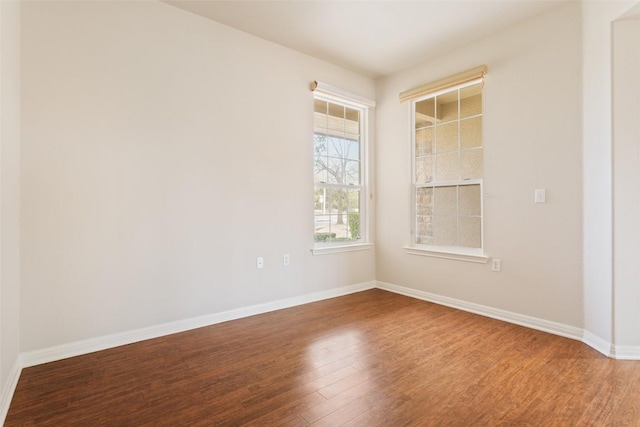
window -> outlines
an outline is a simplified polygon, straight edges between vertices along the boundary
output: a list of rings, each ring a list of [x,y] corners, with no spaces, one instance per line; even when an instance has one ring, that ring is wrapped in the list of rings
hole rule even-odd
[[[345,100],[335,96],[327,96],[318,91],[314,92],[314,129],[313,140],[314,162],[314,236],[315,248],[357,245],[367,242],[366,189],[366,132],[367,106]]]
[[[483,241],[482,204],[483,152],[482,129],[482,79],[476,79],[417,97],[411,101],[412,120],[413,170],[413,204],[412,249],[430,250],[482,256]]]

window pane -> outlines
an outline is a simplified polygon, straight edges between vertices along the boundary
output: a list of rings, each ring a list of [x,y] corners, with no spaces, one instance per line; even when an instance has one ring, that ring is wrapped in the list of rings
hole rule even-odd
[[[433,162],[434,156],[427,156],[421,157],[415,159],[416,177],[416,183],[427,183],[433,181]]]
[[[314,238],[316,242],[347,241],[356,240],[360,239],[361,234],[360,223],[360,190],[324,189],[320,189],[315,191],[314,212],[315,216],[314,231]]]
[[[360,133],[360,124],[357,122],[348,120],[344,120],[344,137],[348,139],[357,140]]]
[[[358,240],[361,238],[360,219],[361,219],[360,212],[360,190],[347,190],[347,238],[351,240]]]
[[[329,102],[328,105],[328,114],[331,116],[342,119],[345,118],[345,107],[341,105]]]
[[[459,176],[458,169],[458,152],[457,151],[453,152],[446,153],[437,155],[437,181],[448,181],[457,180]]]
[[[348,120],[359,124],[360,118],[360,113],[358,110],[347,107],[346,106],[345,113],[345,118]],[[360,131],[356,132],[359,133],[359,132]]]
[[[475,149],[471,150],[462,151],[460,157],[460,165],[461,179],[477,179],[482,178],[483,162],[482,153],[482,149]]]
[[[416,188],[416,215],[433,215],[433,188]]]
[[[420,129],[420,128],[433,125],[435,120],[435,102],[434,98],[430,98],[416,103],[415,106],[415,123],[416,129]]]
[[[478,147],[482,146],[482,117],[476,117],[468,119],[460,121],[460,141],[461,149],[465,149]]]
[[[314,173],[314,183],[325,183],[328,181],[327,174],[327,169],[328,159],[324,156],[315,156]]]
[[[437,104],[437,115],[439,120],[443,122],[450,121],[458,119],[458,91],[454,89],[454,91],[438,96],[436,100]]]
[[[434,244],[440,246],[455,246],[457,243],[457,231],[456,216],[436,216],[434,223]]]
[[[320,100],[315,98],[314,103],[314,111],[319,113],[326,114],[327,114],[327,105],[327,101]]]
[[[348,159],[359,160],[360,158],[360,149],[358,140],[347,139],[346,138],[344,148],[344,157]]]
[[[477,115],[482,113],[482,97],[481,93],[482,89],[482,84],[477,84],[472,86],[467,87],[460,90],[460,114],[461,118]]]
[[[345,120],[342,118],[334,117],[330,115],[327,116],[328,122],[328,133],[332,135],[336,135],[340,136],[344,135],[345,129]]]
[[[433,131],[433,127],[430,127],[417,130],[415,135],[416,147],[415,156],[422,156],[429,155],[434,153],[433,144],[434,146]]]
[[[417,216],[416,221],[416,242],[420,244],[434,244],[433,231],[433,216]]]
[[[331,235],[331,219],[329,214],[316,213],[314,217],[314,242],[326,242],[330,241]],[[324,202],[321,196],[321,205],[324,206]],[[316,209],[316,212],[322,211]]]
[[[326,155],[327,153],[327,136],[323,134],[318,133],[314,133],[314,154],[317,155]]]
[[[478,217],[459,217],[459,241],[458,245],[461,246],[473,248],[481,248],[481,219]]]
[[[346,229],[344,217],[347,203],[344,190],[338,190],[333,189],[327,190],[328,204],[331,214],[330,223],[330,227],[331,239],[345,238],[346,233]]]
[[[344,159],[329,157],[327,164],[327,183],[336,184],[344,184],[346,180],[345,161]]]
[[[344,184],[354,185],[358,185],[360,181],[360,162],[347,160],[345,163],[345,171]]]
[[[459,215],[462,216],[481,216],[481,198],[480,185],[465,185],[458,188],[458,193]]]
[[[316,113],[314,113],[314,132],[323,133],[327,133],[328,125],[328,118],[326,114]]]
[[[359,142],[356,140],[334,137],[326,137],[326,151],[330,157],[359,160],[360,156]]]
[[[446,187],[436,187],[434,193],[435,193],[434,208],[434,214],[439,216],[440,215],[457,215],[457,186],[448,186]]]
[[[458,150],[458,122],[452,122],[446,124],[437,126],[436,135],[436,149],[437,153],[447,152],[454,151]]]

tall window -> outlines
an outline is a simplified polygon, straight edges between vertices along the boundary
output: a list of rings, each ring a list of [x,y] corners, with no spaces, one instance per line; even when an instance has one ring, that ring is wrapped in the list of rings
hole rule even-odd
[[[314,98],[314,133],[313,137],[314,159],[314,239],[316,246],[331,246],[346,245],[365,242],[367,229],[366,224],[365,156],[366,138],[365,128],[367,108],[315,93]]]
[[[482,188],[483,166],[482,115],[482,79],[450,87],[412,100],[413,167],[414,205],[413,243],[417,246],[423,245],[443,249],[460,250],[480,253],[482,249]]]

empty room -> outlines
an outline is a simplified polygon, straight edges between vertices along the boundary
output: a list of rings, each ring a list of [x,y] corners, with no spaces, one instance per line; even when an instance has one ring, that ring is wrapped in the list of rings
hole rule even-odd
[[[0,421],[7,426],[355,426],[640,425],[640,106],[640,5],[639,1],[557,0],[316,1],[2,0],[0,4]]]

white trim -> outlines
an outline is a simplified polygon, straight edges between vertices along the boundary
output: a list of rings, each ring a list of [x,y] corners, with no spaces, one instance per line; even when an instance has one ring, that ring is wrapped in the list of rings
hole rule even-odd
[[[0,397],[0,425],[3,425],[5,420],[14,394],[21,374],[22,368],[20,361],[20,358],[17,358],[9,373],[8,377],[2,389],[2,393]]]
[[[622,346],[612,345],[612,355],[610,356],[618,360],[640,360],[640,346]]]
[[[409,288],[378,281],[376,287],[380,289],[454,308],[522,326],[581,341],[583,334],[583,329],[530,316],[460,300],[427,292]]]
[[[437,249],[429,247],[408,246],[404,248],[407,254],[424,256],[456,260],[485,264],[489,258],[488,256],[482,253],[476,253],[457,251],[442,249]]]
[[[374,245],[370,243],[359,243],[357,244],[337,246],[316,247],[311,249],[312,255],[323,255],[337,253],[367,250],[371,249]]]
[[[335,100],[339,100],[342,102],[347,102],[353,105],[366,108],[375,108],[376,102],[367,98],[347,91],[324,82],[315,81],[310,84],[310,90],[316,94],[320,94],[325,97],[331,98]]]
[[[13,367],[5,384],[0,399],[0,424],[4,421],[23,368],[29,367],[133,343],[223,322],[260,314],[377,288],[402,295],[423,300],[534,329],[583,342],[608,357],[621,360],[640,360],[640,346],[615,346],[603,339],[583,329],[509,311],[490,307],[440,295],[379,281],[365,282],[266,303],[154,326],[70,343],[34,351],[21,353]]]
[[[582,342],[608,357],[615,358],[614,354],[613,345],[608,341],[594,334],[587,330],[584,330],[583,333]]]
[[[88,339],[38,350],[22,353],[21,360],[23,367],[28,367],[115,347],[133,343],[228,321],[309,303],[342,296],[375,288],[375,281],[361,283],[299,296],[207,315],[158,325],[150,327]]]

